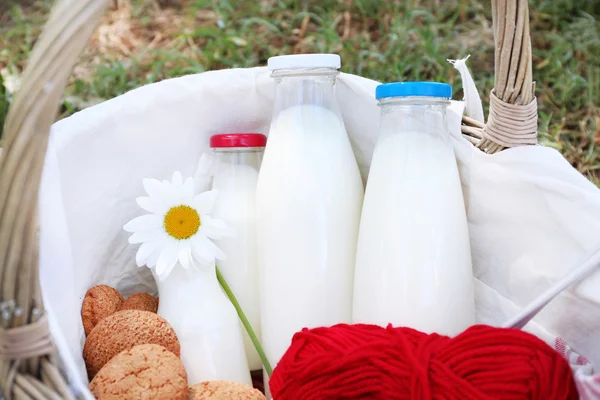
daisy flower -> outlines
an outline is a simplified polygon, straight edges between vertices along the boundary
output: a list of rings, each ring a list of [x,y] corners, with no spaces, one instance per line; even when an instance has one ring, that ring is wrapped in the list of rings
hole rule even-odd
[[[187,178],[184,182],[180,172],[175,172],[170,182],[166,180],[161,182],[155,179],[144,179],[143,185],[149,197],[136,198],[138,205],[150,213],[138,217],[125,224],[123,230],[133,233],[129,238],[129,244],[141,244],[136,254],[136,262],[139,267],[146,265],[154,271],[160,280],[164,280],[178,263],[185,269],[215,264],[216,260],[224,260],[225,254],[212,242],[234,234],[222,220],[209,216],[218,194],[214,189],[194,196],[194,178]]]

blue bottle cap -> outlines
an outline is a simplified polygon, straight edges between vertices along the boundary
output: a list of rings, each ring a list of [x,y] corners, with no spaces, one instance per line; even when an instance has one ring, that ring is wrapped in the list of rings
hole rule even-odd
[[[376,86],[376,99],[391,97],[399,97],[418,96],[444,98],[450,99],[452,96],[452,87],[450,84],[433,82],[397,82],[393,83],[389,83]]]

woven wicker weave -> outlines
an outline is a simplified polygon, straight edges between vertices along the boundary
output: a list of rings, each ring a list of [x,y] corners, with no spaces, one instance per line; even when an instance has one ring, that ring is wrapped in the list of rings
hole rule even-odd
[[[5,124],[4,151],[0,158],[0,399],[3,395],[8,399],[71,399],[75,396],[70,393],[49,333],[41,296],[38,274],[38,236],[37,205],[38,191],[50,127],[57,115],[61,97],[70,72],[111,0],[58,0],[43,32],[36,44],[23,77],[23,83],[12,104]],[[502,104],[533,105],[534,95],[529,27],[528,5],[526,0],[493,0],[495,46],[495,96]],[[484,151],[494,153],[505,147],[488,134],[483,124],[466,117],[463,121],[463,132]]]
[[[532,75],[532,55],[529,22],[529,8],[527,0],[492,0],[493,26],[495,49],[495,85],[492,91],[498,100],[511,105],[524,106],[531,105],[535,116],[528,119],[537,124],[537,105],[531,103],[535,101],[535,86]],[[479,148],[488,153],[495,153],[505,148],[509,143],[502,144],[486,133],[485,124],[465,116],[463,120],[462,133],[473,138],[472,142]],[[534,140],[538,129],[534,128]],[[516,145],[520,144],[518,140],[513,140]],[[516,120],[516,126],[523,120]]]

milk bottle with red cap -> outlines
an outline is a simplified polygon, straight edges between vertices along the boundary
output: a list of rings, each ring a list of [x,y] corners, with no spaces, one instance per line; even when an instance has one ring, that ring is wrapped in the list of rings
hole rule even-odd
[[[212,212],[214,216],[226,222],[228,226],[236,231],[235,237],[225,237],[215,242],[225,254],[227,258],[219,262],[219,268],[242,308],[256,334],[260,339],[260,315],[258,266],[256,240],[256,185],[263,152],[266,142],[266,136],[258,133],[215,134],[211,138],[210,143],[216,161],[212,187],[218,191],[217,201]],[[260,370],[263,365],[248,335],[244,329],[244,345],[250,370]]]

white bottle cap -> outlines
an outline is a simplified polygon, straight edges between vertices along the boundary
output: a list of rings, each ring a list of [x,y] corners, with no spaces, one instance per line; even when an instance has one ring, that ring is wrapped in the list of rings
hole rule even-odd
[[[276,56],[268,59],[268,67],[270,70],[285,69],[308,68],[335,68],[337,69],[341,67],[341,59],[339,55],[335,54],[299,54],[295,55]]]

